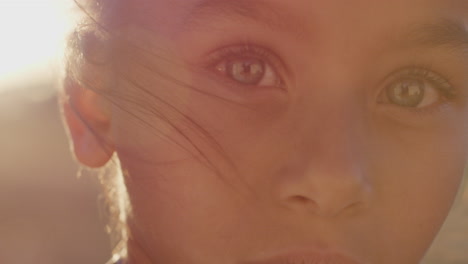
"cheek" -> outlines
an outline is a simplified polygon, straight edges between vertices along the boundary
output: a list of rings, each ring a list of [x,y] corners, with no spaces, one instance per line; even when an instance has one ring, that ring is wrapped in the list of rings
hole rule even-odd
[[[468,146],[467,129],[461,127],[459,122],[449,122],[445,125],[437,126],[436,128],[408,129],[399,127],[395,128],[383,127],[378,134],[378,139],[374,140],[374,151],[375,155],[370,163],[374,166],[377,181],[382,181],[379,185],[383,185],[384,182],[394,182],[396,187],[398,185],[402,195],[411,193],[415,194],[423,192],[427,189],[433,192],[435,199],[439,196],[453,196],[453,189],[458,187],[466,161]],[[379,177],[380,173],[384,173],[387,177]],[[398,184],[398,182],[407,184]]]
[[[162,107],[155,99],[138,92],[133,98],[139,98],[127,104],[121,103],[119,108],[114,109],[113,135],[121,165],[126,174],[125,180],[132,208],[132,212],[129,223],[133,235],[151,251],[154,259],[163,260],[167,263],[197,263],[194,260],[200,252],[218,252],[210,254],[210,258],[221,258],[224,250],[232,250],[237,247],[231,245],[242,239],[243,234],[252,234],[244,231],[239,235],[234,234],[243,228],[250,228],[240,218],[247,210],[237,183],[230,167],[221,150],[216,148],[215,140],[224,146],[228,141],[218,135],[225,135],[233,141],[240,136],[227,131],[239,116],[221,101],[173,85],[170,94],[156,88],[154,93],[164,100],[171,103],[170,107]]]
[[[126,171],[125,183],[129,194],[130,203],[132,210],[128,222],[133,237],[149,250],[152,258],[167,263],[197,263],[193,260],[196,256],[198,250],[213,247],[210,243],[214,240],[223,241],[219,237],[223,234],[217,227],[221,223],[227,223],[231,218],[235,205],[228,195],[232,195],[221,178],[200,162],[192,158],[185,158],[180,161],[175,161],[168,163],[159,163],[137,159],[134,155],[120,154],[121,167]],[[157,152],[162,151],[143,149],[144,152],[162,154]]]
[[[378,134],[379,138],[374,140],[375,154],[371,161],[377,196],[375,201],[378,206],[377,210],[382,222],[381,227],[382,237],[386,237],[383,248],[390,250],[389,256],[401,256],[400,248],[407,248],[408,259],[413,255],[422,254],[429,245],[438,231],[449,211],[463,175],[467,147],[466,130],[461,128],[460,123],[455,121],[453,125],[439,127],[435,129],[412,131],[402,129],[397,131],[389,127],[382,127]],[[414,238],[418,238],[417,242]]]
[[[189,159],[169,164],[157,165],[136,161],[132,156],[120,155],[121,165],[127,172],[125,182],[129,195],[132,211],[128,220],[128,224],[134,239],[147,248],[151,258],[164,263],[229,263],[233,259],[222,260],[229,256],[240,256],[249,250],[242,245],[247,245],[246,241],[256,241],[250,235],[256,231],[255,227],[261,226],[262,220],[257,217],[257,213],[251,203],[247,203],[241,191],[233,185],[225,175],[218,175],[197,160]]]

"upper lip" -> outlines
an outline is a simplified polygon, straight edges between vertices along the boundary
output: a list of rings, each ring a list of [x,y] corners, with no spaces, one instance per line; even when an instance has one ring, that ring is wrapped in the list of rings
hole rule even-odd
[[[320,250],[311,250],[309,251],[291,252],[280,254],[275,255],[261,259],[247,262],[242,264],[360,264],[360,262],[352,259],[344,254],[326,251]]]

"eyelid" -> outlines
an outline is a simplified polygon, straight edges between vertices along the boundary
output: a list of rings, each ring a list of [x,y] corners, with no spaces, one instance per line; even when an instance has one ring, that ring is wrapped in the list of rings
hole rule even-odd
[[[222,47],[215,50],[211,52],[206,56],[207,58],[205,65],[206,68],[211,68],[215,67],[220,63],[227,60],[242,57],[242,56],[247,57],[252,56],[263,60],[271,66],[277,76],[281,81],[283,87],[287,86],[289,79],[290,74],[282,60],[276,55],[276,53],[267,48],[255,44],[247,43],[242,43],[240,44],[233,44]]]
[[[435,85],[437,89],[441,92],[443,96],[450,100],[454,98],[457,94],[456,95],[457,90],[455,88],[448,79],[444,77],[440,74],[432,70],[428,67],[416,66],[418,67],[413,67],[405,68],[399,75],[402,77],[418,77],[423,78],[428,81]]]
[[[383,89],[379,89],[376,95],[377,101],[383,91],[390,85],[402,79],[407,78],[419,78],[434,85],[438,92],[440,92],[442,97],[448,101],[455,101],[459,96],[459,91],[452,83],[449,78],[443,75],[432,69],[431,65],[412,64],[408,66],[402,67],[392,72],[384,78],[383,84]]]
[[[438,88],[448,96],[456,96],[456,91],[455,87],[451,82],[448,77],[445,76],[434,69],[432,65],[427,65],[415,64],[400,68],[393,72],[388,79],[392,82],[396,80],[404,77],[408,77],[423,78],[427,81],[431,82],[438,85]]]
[[[412,65],[403,67],[393,72],[385,78],[383,89],[378,89],[377,99],[377,103],[387,106],[386,109],[392,109],[400,113],[405,114],[409,113],[416,114],[420,117],[427,116],[441,112],[450,108],[449,106],[457,103],[457,101],[461,99],[459,93],[460,92],[452,83],[448,78],[431,69],[431,66],[423,65]],[[407,108],[380,101],[381,94],[384,93],[388,86],[405,78],[421,78],[423,81],[428,82],[436,89],[440,96],[439,102],[430,106],[422,107],[407,107]]]

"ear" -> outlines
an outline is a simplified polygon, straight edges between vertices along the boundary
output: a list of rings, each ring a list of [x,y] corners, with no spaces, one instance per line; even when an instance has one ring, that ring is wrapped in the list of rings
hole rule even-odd
[[[64,81],[64,94],[61,98],[61,104],[64,120],[68,129],[72,151],[79,162],[84,165],[93,168],[97,168],[106,164],[112,156],[115,150],[113,141],[111,138],[111,114],[106,100],[99,94],[90,89],[84,88],[75,81],[69,80]]]

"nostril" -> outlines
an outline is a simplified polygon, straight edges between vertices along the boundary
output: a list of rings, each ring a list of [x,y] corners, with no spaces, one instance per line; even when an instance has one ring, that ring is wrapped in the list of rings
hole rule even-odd
[[[298,207],[305,207],[314,212],[315,212],[319,209],[318,206],[317,202],[305,196],[299,195],[296,195],[289,197],[288,202],[290,204],[296,205]]]
[[[361,169],[359,162],[355,162],[351,158],[337,164],[332,164],[323,162],[318,165],[308,166],[307,169],[284,175],[278,183],[275,196],[280,200],[282,205],[299,212],[300,211],[322,217],[327,217],[350,216],[365,211],[371,201],[373,190],[372,185],[365,170]]]
[[[303,196],[297,195],[294,196],[290,198],[290,199],[296,202],[303,204],[312,202],[314,202],[309,199]]]
[[[290,197],[286,201],[292,209],[293,208],[300,210],[305,210],[315,215],[323,217],[336,217],[339,215],[352,215],[357,212],[365,208],[365,204],[362,200],[349,199],[345,201],[338,199],[334,199],[330,198],[322,201],[318,201],[302,195],[295,195]]]

